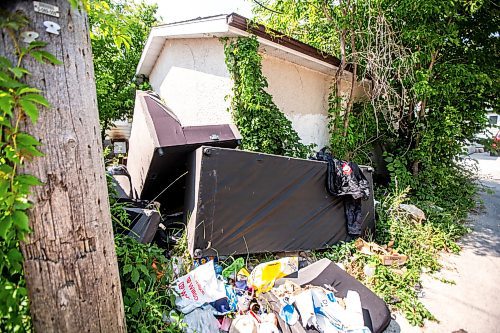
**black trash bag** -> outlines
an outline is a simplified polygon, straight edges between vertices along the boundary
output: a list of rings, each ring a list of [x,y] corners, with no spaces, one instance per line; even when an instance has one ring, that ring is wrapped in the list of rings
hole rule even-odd
[[[368,181],[357,164],[353,162],[343,161],[335,158],[325,147],[316,154],[315,160],[324,161],[328,163],[328,167],[326,179],[326,186],[327,190],[332,196],[344,196],[344,204],[347,223],[348,234],[352,236],[359,236],[362,231],[361,199],[367,200],[370,195],[370,185]]]

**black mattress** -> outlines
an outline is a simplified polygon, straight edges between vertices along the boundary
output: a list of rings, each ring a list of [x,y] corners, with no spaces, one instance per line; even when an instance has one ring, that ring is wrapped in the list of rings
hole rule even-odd
[[[185,216],[187,220],[189,252],[199,249],[206,255],[224,255],[321,249],[347,239],[347,232],[343,198],[330,196],[325,187],[326,180],[327,163],[323,162],[216,147],[201,147],[191,154],[188,167],[189,172],[186,185]],[[362,202],[363,229],[365,233],[374,233],[374,217],[373,194],[367,200]],[[373,178],[367,168],[361,167],[370,184]]]

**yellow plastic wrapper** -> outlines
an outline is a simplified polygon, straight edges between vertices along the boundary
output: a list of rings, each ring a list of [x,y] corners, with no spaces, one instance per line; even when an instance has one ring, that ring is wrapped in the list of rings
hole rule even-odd
[[[280,259],[260,264],[253,269],[248,279],[248,285],[252,286],[258,293],[262,293],[268,291],[273,287],[276,280],[283,277],[295,272],[298,271],[298,257],[286,257]]]

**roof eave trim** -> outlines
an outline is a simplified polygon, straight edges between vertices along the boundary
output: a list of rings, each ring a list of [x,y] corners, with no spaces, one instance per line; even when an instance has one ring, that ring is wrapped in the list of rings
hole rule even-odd
[[[173,24],[159,26],[152,28],[147,40],[136,70],[136,75],[142,75],[149,76],[162,50],[151,52],[151,47],[155,38],[159,38],[162,39],[163,44],[168,37],[177,36],[184,36],[188,38],[193,35],[204,34],[208,35],[219,34],[223,34],[228,32],[229,27],[226,20],[227,15],[219,15],[196,21],[186,21]],[[151,58],[154,58],[153,66],[146,66],[147,60]]]
[[[328,54],[324,53],[317,49],[309,45],[292,38],[272,29],[267,28],[261,24],[257,24],[238,14],[234,13],[228,15],[227,20],[231,32],[244,36],[253,35],[257,36],[259,40],[262,44],[273,46],[307,59],[331,68],[338,68],[341,62],[340,59]],[[345,69],[350,71],[350,67]]]

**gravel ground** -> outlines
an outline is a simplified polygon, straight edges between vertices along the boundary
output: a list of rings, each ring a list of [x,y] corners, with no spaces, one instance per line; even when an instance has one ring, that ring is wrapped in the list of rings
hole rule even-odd
[[[460,242],[463,249],[459,255],[443,254],[441,260],[444,266],[438,277],[453,280],[455,284],[443,283],[435,277],[423,276],[424,295],[421,299],[423,303],[440,322],[426,322],[424,327],[412,327],[403,316],[396,314],[396,319],[392,321],[385,333],[444,332],[491,333],[500,332],[500,157],[491,157],[486,153],[470,155],[478,163],[480,180],[493,194],[485,192],[481,193],[481,198],[484,202],[484,207],[480,213],[470,214],[472,232],[464,237]]]

